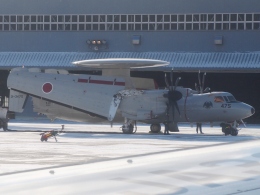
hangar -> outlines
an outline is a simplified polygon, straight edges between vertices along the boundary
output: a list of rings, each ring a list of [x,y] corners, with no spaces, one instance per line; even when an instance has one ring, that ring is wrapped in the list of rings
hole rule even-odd
[[[87,71],[73,66],[71,62],[79,60],[103,58],[144,58],[164,60],[170,62],[170,66],[159,69],[150,69],[143,71],[133,71],[132,76],[152,77],[156,79],[160,86],[164,86],[163,76],[164,72],[168,72],[173,68],[176,76],[181,75],[183,79],[181,85],[193,88],[197,78],[196,72],[205,70],[208,74],[207,83],[214,91],[220,90],[232,92],[238,100],[247,102],[255,107],[256,111],[255,115],[251,118],[251,122],[260,121],[260,96],[258,84],[260,79],[258,75],[260,71],[260,23],[259,0],[220,0],[216,1],[198,0],[166,0],[162,1],[156,0],[88,0],[48,0],[44,1],[26,0],[19,1],[11,0],[4,0],[0,8],[0,70],[1,80],[0,85],[1,97],[8,97],[8,90],[6,86],[6,79],[10,69],[17,66],[66,69],[72,72],[80,72]]]

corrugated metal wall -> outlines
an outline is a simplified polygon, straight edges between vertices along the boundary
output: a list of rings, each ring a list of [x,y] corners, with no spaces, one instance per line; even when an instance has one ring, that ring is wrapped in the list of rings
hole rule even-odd
[[[197,70],[206,70],[237,71],[260,71],[260,52],[238,53],[219,53],[215,52],[211,53],[186,53],[164,52],[0,52],[0,66],[4,69],[9,69],[13,67],[23,66],[30,67],[36,67],[40,66],[44,68],[63,68],[72,69],[76,67],[71,63],[75,61],[90,59],[121,58],[133,58],[154,59],[167,61],[171,62],[169,67],[162,67],[158,69],[164,70],[168,70],[173,68],[176,70],[184,70],[188,71]]]

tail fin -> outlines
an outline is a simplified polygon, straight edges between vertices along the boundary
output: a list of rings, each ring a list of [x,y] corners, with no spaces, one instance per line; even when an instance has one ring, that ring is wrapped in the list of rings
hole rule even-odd
[[[27,94],[20,92],[12,90],[10,90],[9,103],[9,111],[19,112],[23,112],[28,96]]]

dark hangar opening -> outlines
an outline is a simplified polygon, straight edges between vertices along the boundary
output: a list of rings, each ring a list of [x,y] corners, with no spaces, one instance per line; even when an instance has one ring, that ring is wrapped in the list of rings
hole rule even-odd
[[[7,100],[9,96],[9,91],[7,87],[7,79],[9,72],[8,70],[0,70],[0,106],[3,107],[7,107],[8,102]]]

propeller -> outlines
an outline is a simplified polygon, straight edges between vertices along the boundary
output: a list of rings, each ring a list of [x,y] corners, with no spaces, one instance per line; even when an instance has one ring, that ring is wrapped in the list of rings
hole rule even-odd
[[[167,86],[168,90],[168,93],[164,94],[164,97],[167,98],[168,98],[167,109],[167,124],[171,123],[169,122],[171,121],[175,121],[174,112],[175,114],[175,108],[178,112],[180,116],[180,111],[178,106],[177,101],[181,99],[182,97],[182,93],[176,90],[177,87],[179,82],[181,79],[181,77],[178,77],[175,82],[174,87],[173,84],[173,69],[170,74],[170,79],[171,83],[170,84],[172,85],[169,85],[166,73],[165,76],[165,82]],[[172,112],[172,118],[170,118],[170,109]]]
[[[202,79],[202,83],[201,81],[200,70],[198,74],[198,80],[199,84],[198,86],[196,82],[195,85],[195,89],[199,94],[206,93],[210,91],[210,88],[208,87],[204,89],[205,80],[206,74],[206,72],[204,73]]]

